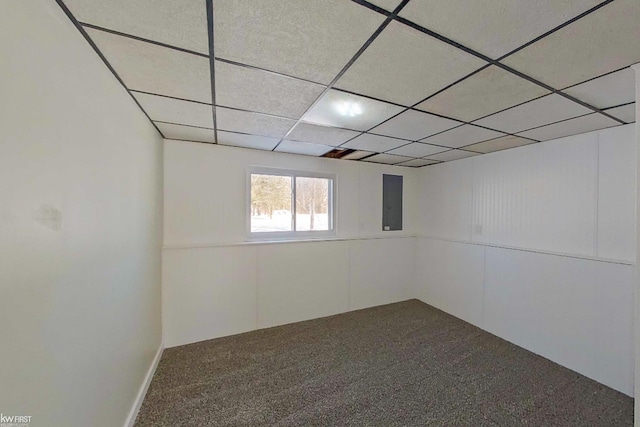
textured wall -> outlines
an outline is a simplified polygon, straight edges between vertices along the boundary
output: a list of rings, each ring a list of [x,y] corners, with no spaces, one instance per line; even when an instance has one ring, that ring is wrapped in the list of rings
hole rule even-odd
[[[635,124],[579,135],[429,167],[422,170],[418,227],[424,236],[454,240],[632,262],[635,260],[635,218],[634,214],[635,188]]]
[[[627,394],[633,395],[633,313],[635,242],[635,125],[627,125],[426,168],[421,172],[419,222],[422,236],[418,242],[416,296],[424,301],[493,333]]]

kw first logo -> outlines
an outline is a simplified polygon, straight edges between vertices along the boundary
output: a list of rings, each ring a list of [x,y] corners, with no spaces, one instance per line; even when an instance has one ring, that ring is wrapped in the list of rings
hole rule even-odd
[[[14,415],[10,416],[0,413],[0,427],[8,427],[27,426],[31,421],[32,416],[18,415]]]

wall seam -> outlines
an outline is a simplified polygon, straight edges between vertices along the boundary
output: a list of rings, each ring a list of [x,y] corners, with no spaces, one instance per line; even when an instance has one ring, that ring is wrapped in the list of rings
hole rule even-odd
[[[352,310],[351,296],[352,290],[352,270],[351,266],[352,260],[352,241],[348,241],[348,265],[347,263],[348,269],[348,283],[347,304],[348,310]]]
[[[479,243],[431,236],[423,235],[418,237],[432,240],[441,241],[464,244],[478,246],[483,246],[489,248],[494,248],[515,251],[533,253],[559,257],[565,258],[580,259],[590,261],[606,263],[610,264],[629,265],[633,266],[635,264],[631,262],[622,260],[601,258],[589,256],[570,254],[556,253],[547,251],[528,248],[512,247],[504,245],[491,244],[487,243]]]
[[[485,319],[485,308],[486,302],[485,304],[486,283],[487,261],[487,246],[483,245],[483,249],[484,256],[483,267],[482,290],[482,311],[481,322],[482,328],[486,330]]]
[[[600,132],[597,132],[596,135],[597,139],[596,146],[596,168],[595,203],[595,229],[594,256],[598,257],[599,253],[599,247],[598,243],[599,239],[599,195],[600,173]]]
[[[255,246],[254,250],[254,254],[256,262],[255,275],[255,299],[256,303],[255,314],[255,328],[256,330],[260,328],[260,317],[259,312],[260,314],[259,303],[259,288],[260,266],[260,255],[259,257],[260,248]]]
[[[476,159],[471,158],[471,178],[470,182],[471,190],[471,201],[469,209],[470,220],[469,233],[469,240],[474,242],[474,236],[475,220],[474,216],[475,200],[474,181],[475,177],[475,171]]]

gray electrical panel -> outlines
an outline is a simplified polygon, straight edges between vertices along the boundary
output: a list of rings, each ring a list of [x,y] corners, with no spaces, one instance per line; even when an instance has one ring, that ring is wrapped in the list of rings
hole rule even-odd
[[[402,230],[402,223],[403,213],[402,209],[403,203],[403,176],[391,175],[383,174],[383,230],[386,231]]]

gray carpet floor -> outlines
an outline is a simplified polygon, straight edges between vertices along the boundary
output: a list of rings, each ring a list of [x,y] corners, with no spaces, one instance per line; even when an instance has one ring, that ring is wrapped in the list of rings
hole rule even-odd
[[[496,426],[633,426],[633,399],[488,333],[419,301],[411,300],[404,302],[167,349],[164,353],[136,421],[136,426],[324,426],[360,425],[373,426]]]

